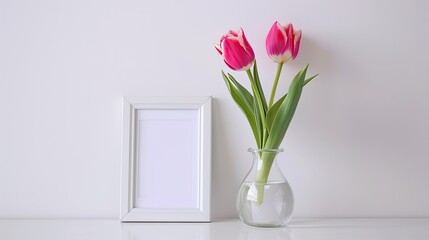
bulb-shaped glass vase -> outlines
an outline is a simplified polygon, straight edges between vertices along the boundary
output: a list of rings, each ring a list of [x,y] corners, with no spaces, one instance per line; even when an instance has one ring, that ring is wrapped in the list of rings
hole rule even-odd
[[[291,218],[294,205],[294,199],[292,190],[290,186],[277,164],[277,160],[279,153],[283,152],[283,149],[250,149],[249,150],[253,157],[253,165],[241,184],[237,195],[236,204],[237,211],[240,218],[247,225],[259,227],[282,227],[287,225]]]

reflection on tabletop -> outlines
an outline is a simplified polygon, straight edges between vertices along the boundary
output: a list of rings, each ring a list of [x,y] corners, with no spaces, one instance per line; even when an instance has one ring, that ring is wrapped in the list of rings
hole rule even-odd
[[[0,240],[31,240],[36,239],[51,240],[55,239],[68,240],[137,240],[141,239],[148,240],[172,240],[227,240],[231,239],[246,240],[309,240],[313,239],[346,240],[362,239],[369,240],[394,240],[405,239],[410,240],[429,239],[429,218],[408,218],[351,219],[293,219],[288,227],[282,228],[262,228],[250,227],[237,220],[230,220],[214,221],[210,223],[121,223],[117,220],[63,219],[8,219],[0,220]]]

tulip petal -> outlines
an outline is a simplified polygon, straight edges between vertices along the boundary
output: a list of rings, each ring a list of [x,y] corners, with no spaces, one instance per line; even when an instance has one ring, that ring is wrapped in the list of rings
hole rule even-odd
[[[214,44],[214,46],[221,56],[223,54],[222,50],[219,44]]]
[[[248,69],[250,63],[253,63],[254,55],[252,58],[252,55],[245,51],[241,45],[238,39],[232,39],[228,38],[224,40],[224,59],[228,66],[234,70],[243,70],[246,68]]]
[[[254,53],[253,49],[252,49],[250,44],[245,36],[244,32],[241,28],[240,31],[238,33],[238,39],[241,45],[246,51],[250,56],[250,57],[254,58]]]
[[[223,43],[224,47],[224,55],[225,60],[228,64],[233,70],[237,70],[240,66],[239,59],[242,54],[240,50],[241,50],[241,46],[237,39],[226,38]]]
[[[229,37],[238,37],[238,33],[232,30],[230,30],[227,34],[226,36]]]
[[[225,60],[224,59],[225,64],[230,68],[233,70],[237,70],[235,71],[240,70],[235,67],[231,65]]]
[[[302,34],[301,30],[297,30],[295,31],[294,32],[294,47],[292,52],[293,52],[292,56],[294,60],[298,54],[300,45],[300,42]]]
[[[283,55],[286,49],[287,36],[285,31],[280,25],[277,21],[276,23],[274,23],[270,30],[266,39],[266,47],[267,51],[270,56],[275,55],[273,56]]]

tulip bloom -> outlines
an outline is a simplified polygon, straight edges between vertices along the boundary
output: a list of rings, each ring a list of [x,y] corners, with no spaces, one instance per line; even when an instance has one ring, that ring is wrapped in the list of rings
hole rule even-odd
[[[286,26],[282,26],[281,24],[276,21],[272,26],[267,36],[266,41],[266,47],[267,53],[275,63],[285,63],[291,59],[295,59],[298,53],[300,44],[301,36],[301,30],[294,30],[292,24],[287,24]]]
[[[222,56],[226,64],[232,69],[237,71],[250,69],[255,59],[255,56],[252,48],[245,37],[244,33],[242,29],[237,32],[230,30],[226,35],[222,36],[220,40],[220,44],[216,45],[215,43],[215,47]]]

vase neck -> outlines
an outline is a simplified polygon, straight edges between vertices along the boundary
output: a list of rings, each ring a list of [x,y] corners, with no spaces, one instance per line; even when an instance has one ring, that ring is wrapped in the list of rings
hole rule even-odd
[[[281,181],[285,181],[285,178],[282,172],[278,166],[277,163],[278,156],[285,150],[281,149],[249,149],[249,152],[251,152],[253,157],[253,162],[251,171],[249,173],[249,177],[257,179],[262,179],[261,176],[265,176],[267,182],[271,181],[276,182]]]

